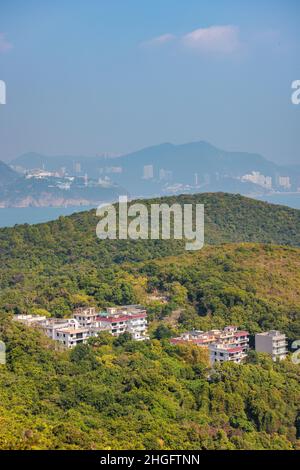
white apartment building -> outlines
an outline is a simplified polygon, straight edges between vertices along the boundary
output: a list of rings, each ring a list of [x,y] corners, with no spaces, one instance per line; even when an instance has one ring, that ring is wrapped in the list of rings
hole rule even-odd
[[[32,326],[42,324],[47,321],[47,320],[46,316],[31,315],[21,314],[15,314],[13,318],[14,320],[24,324],[28,326]]]
[[[249,345],[249,332],[242,330],[238,330],[236,326],[228,326],[221,330],[216,329],[205,332],[197,330],[194,330],[190,332],[184,333],[178,338],[173,338],[169,341],[173,344],[178,344],[191,343],[209,350],[211,365],[216,362],[231,361],[238,363],[242,362],[247,356]]]
[[[264,352],[270,354],[272,357],[273,361],[286,359],[287,353],[287,344],[286,335],[276,330],[271,330],[266,332],[255,334],[255,350],[258,352]]]
[[[55,334],[55,340],[61,342],[64,346],[68,348],[72,348],[81,343],[85,343],[89,337],[93,336],[88,328],[76,327],[72,327],[56,329]]]
[[[130,313],[120,314],[116,313],[109,316],[104,316],[100,318],[100,327],[109,330],[113,336],[118,336],[126,331],[129,332],[134,340],[144,340],[150,338],[146,335],[147,325],[147,316],[146,312],[141,311],[140,313]]]
[[[80,324],[74,319],[62,319],[50,318],[40,325],[48,337],[55,340],[57,338],[56,331],[65,328],[79,328]]]
[[[243,175],[241,178],[242,181],[248,181],[266,188],[271,190],[272,186],[272,177],[263,175],[256,171],[252,171],[252,173]]]
[[[290,177],[288,176],[279,176],[278,181],[279,186],[286,188],[284,189],[289,189],[291,188]]]
[[[101,326],[109,331],[114,336],[118,336],[123,333],[127,330],[127,316],[123,315],[112,315],[114,316],[110,316],[102,317],[100,320],[100,326]]]
[[[154,176],[154,172],[153,165],[145,165],[143,168],[143,179],[152,179]]]
[[[90,307],[78,308],[74,311],[73,318],[46,318],[45,316],[25,315],[15,315],[14,320],[21,322],[29,326],[33,326],[41,328],[49,338],[58,341],[68,348],[74,347],[80,343],[85,343],[89,337],[95,337],[102,331],[109,331],[113,336],[117,336],[125,332],[129,332],[134,340],[144,340],[150,338],[146,335],[147,327],[147,312],[139,305],[126,305],[128,306],[110,307],[103,312],[97,312],[94,307]]]
[[[86,327],[97,326],[98,321],[97,321],[99,313],[97,312],[96,311],[95,307],[87,307],[82,308],[78,308],[74,311],[73,316],[73,317],[82,327]]]
[[[127,323],[127,330],[131,335],[133,339],[138,341],[148,339],[150,338],[146,335],[147,326],[147,322],[146,315],[145,316],[139,315],[133,315],[128,318]]]
[[[233,346],[229,344],[219,343],[212,343],[209,347],[210,357],[210,361],[212,365],[216,362],[220,362],[231,361],[236,363],[240,363],[247,357],[247,353],[243,346]]]

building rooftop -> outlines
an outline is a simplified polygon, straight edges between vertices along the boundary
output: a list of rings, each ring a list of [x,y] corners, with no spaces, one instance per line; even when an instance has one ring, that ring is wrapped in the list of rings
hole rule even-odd
[[[95,307],[87,307],[85,308],[81,307],[83,308],[78,308],[74,310],[73,314],[77,316],[79,315],[82,316],[91,316],[98,315],[98,311],[97,313]]]
[[[147,314],[146,312],[142,312],[134,314],[132,313],[119,314],[115,314],[108,316],[103,316],[98,317],[96,318],[100,321],[109,322],[113,323],[116,322],[126,321],[135,319],[146,318]]]
[[[233,353],[242,352],[244,348],[241,346],[233,346],[222,343],[213,343],[213,344],[209,346],[214,350],[216,350],[216,349],[221,352],[223,351],[229,353]]]
[[[87,332],[90,330],[87,328],[67,328],[69,327],[65,328],[57,329],[57,332],[62,333],[66,333],[68,334],[77,333],[75,334],[80,333]]]
[[[255,334],[258,336],[263,336],[278,337],[276,336],[280,337],[285,336],[285,334],[280,332],[281,331],[275,330],[271,330],[269,331]]]

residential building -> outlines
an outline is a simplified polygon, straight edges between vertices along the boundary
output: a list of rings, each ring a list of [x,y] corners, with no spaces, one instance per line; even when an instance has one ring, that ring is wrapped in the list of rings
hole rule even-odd
[[[81,173],[81,163],[77,162],[75,162],[74,165],[74,169],[75,173]]]
[[[145,165],[143,168],[143,179],[151,179],[155,176],[154,175],[153,165]]]
[[[279,186],[280,186],[286,189],[290,189],[291,187],[290,177],[288,176],[279,176],[278,181]]]
[[[32,315],[20,314],[15,314],[13,318],[14,320],[22,323],[28,326],[32,326],[42,324],[47,320],[47,317],[45,316]]]
[[[133,339],[139,341],[147,339],[150,337],[146,335],[147,329],[147,316],[146,312],[144,313],[140,312],[142,313],[130,314],[127,317],[127,330],[131,335]]]
[[[147,331],[147,312],[141,305],[125,305],[127,306],[109,307],[104,311],[99,312],[93,307],[76,308],[72,318],[46,318],[45,316],[23,315],[15,315],[14,319],[29,326],[39,327],[51,339],[61,342],[65,347],[70,348],[75,347],[77,344],[86,342],[88,338],[97,336],[102,331],[109,331],[113,336],[117,336],[125,332],[129,332],[134,340],[141,341],[149,338],[146,333]]]
[[[234,346],[229,344],[219,343],[214,343],[209,346],[210,356],[210,361],[212,365],[216,362],[220,362],[231,361],[236,363],[240,363],[247,357],[247,353],[246,349],[242,346]]]
[[[252,173],[243,175],[241,178],[242,181],[248,181],[268,189],[272,189],[272,177],[263,175],[256,171],[252,171]]]
[[[177,344],[190,343],[210,350],[210,359],[212,364],[218,361],[232,361],[239,363],[243,361],[247,355],[249,347],[249,332],[242,330],[238,330],[237,326],[228,326],[221,330],[216,329],[205,332],[197,330],[194,330],[190,332],[184,333],[179,337],[170,339],[171,344]]]
[[[73,313],[73,318],[78,321],[79,324],[83,327],[89,327],[94,326],[98,323],[97,318],[98,320],[99,313],[97,312],[95,307],[84,307],[82,308],[77,308]]]
[[[173,174],[174,173],[170,170],[168,170],[161,168],[163,169],[159,169],[159,180],[162,181],[168,181],[172,180]]]
[[[84,328],[76,326],[74,326],[67,328],[61,328],[56,330],[55,335],[55,340],[61,342],[64,346],[68,348],[72,348],[81,343],[85,343],[88,338],[92,336],[89,328]]]
[[[274,361],[278,360],[282,360],[286,358],[287,354],[287,344],[286,335],[276,330],[271,330],[266,332],[255,334],[255,350],[258,352],[263,352],[267,353],[271,355]]]
[[[129,332],[134,340],[144,340],[149,338],[146,334],[147,326],[147,314],[145,310],[142,310],[138,312],[131,312],[123,313],[123,311],[119,312],[112,312],[107,316],[101,316],[97,319],[99,319],[100,327],[102,327],[109,330],[113,336],[118,336],[126,331]]]
[[[80,324],[74,319],[61,319],[51,318],[44,322],[40,325],[42,329],[48,337],[55,340],[57,338],[56,331],[65,328],[79,328]]]

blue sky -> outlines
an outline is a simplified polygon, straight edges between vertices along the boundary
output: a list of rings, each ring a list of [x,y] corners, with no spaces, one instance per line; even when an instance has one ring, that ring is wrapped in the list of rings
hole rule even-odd
[[[208,1],[200,0],[105,0],[43,0],[1,0],[0,30],[0,79],[5,80],[7,87],[7,104],[0,106],[0,159],[7,161],[25,152],[34,151],[48,154],[96,155],[105,152],[117,154],[164,142],[181,143],[196,140],[206,140],[225,149],[257,152],[278,163],[300,162],[300,107],[291,103],[291,82],[300,78],[300,2],[296,0],[212,0]]]

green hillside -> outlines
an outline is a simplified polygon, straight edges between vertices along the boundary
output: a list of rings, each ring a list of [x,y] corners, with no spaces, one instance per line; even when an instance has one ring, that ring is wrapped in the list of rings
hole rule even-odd
[[[147,300],[152,298],[147,292],[159,291],[170,300],[166,306],[150,301],[150,311],[153,310],[153,317],[168,324],[173,311],[180,310],[177,328],[184,330],[195,328],[203,330],[215,328],[222,328],[229,324],[233,324],[249,330],[251,334],[261,331],[275,328],[285,332],[290,340],[300,339],[300,249],[296,248],[256,244],[232,244],[216,247],[207,247],[197,252],[136,264],[126,265],[126,269],[133,277],[139,288],[138,295]],[[146,286],[143,297],[141,288],[142,284]]]
[[[167,337],[190,328],[204,329],[232,324],[249,329],[251,334],[264,329],[279,328],[292,340],[300,337],[300,274],[299,211],[258,202],[238,196],[218,194],[179,197],[182,203],[203,202],[206,209],[206,240],[208,245],[198,252],[186,252],[182,242],[99,241],[95,234],[97,219],[92,211],[61,218],[57,221],[35,226],[24,225],[0,230],[0,337],[7,345],[7,364],[0,366],[0,449],[295,449],[299,449],[300,427],[300,409],[299,365],[292,364],[290,359],[276,365],[268,356],[250,353],[247,364],[226,363],[211,372],[206,352],[194,346],[171,346]],[[124,337],[115,338],[104,333],[88,345],[80,345],[71,351],[57,351],[54,343],[36,330],[29,329],[11,320],[11,313],[24,313],[68,316],[76,306],[126,304],[144,302],[149,312],[151,341],[139,343]],[[170,204],[179,199],[167,198]]]
[[[12,260],[22,266],[44,263],[51,267],[84,259],[102,266],[109,266],[112,262],[119,263],[126,261],[138,261],[181,253],[185,251],[183,242],[179,241],[139,240],[134,242],[123,240],[100,241],[96,236],[95,231],[99,219],[95,214],[94,210],[60,218],[55,221],[32,226],[22,225],[0,230],[0,250],[1,260],[11,263]],[[202,203],[205,207],[205,244],[217,244],[234,242],[250,242],[271,243],[279,245],[287,245],[300,246],[300,211],[283,206],[278,206],[240,196],[221,193],[209,193],[203,194],[143,200],[148,206],[152,203],[169,203],[191,204]]]
[[[276,365],[266,356],[251,355],[248,363],[241,366],[233,363],[226,363],[209,375],[206,358],[202,350],[196,347],[171,346],[168,341],[136,342],[113,339],[110,335],[102,334],[91,346],[80,345],[72,351],[56,352],[49,340],[34,330],[29,330],[2,318],[0,325],[2,337],[8,346],[7,364],[0,367],[0,449],[174,449],[212,449],[299,449],[300,426],[299,415],[300,387],[298,381],[299,367],[287,361]]]
[[[181,319],[187,325],[219,322],[220,315],[225,320],[244,322],[254,331],[263,326],[281,327],[293,337],[300,333],[298,316],[299,252],[293,248],[272,248],[269,244],[262,248],[256,246],[233,248],[223,246],[206,248],[195,253],[186,252],[182,241],[139,241],[121,240],[101,241],[96,237],[95,228],[98,220],[92,211],[61,218],[56,221],[34,226],[23,225],[0,230],[0,253],[1,257],[0,276],[0,307],[4,312],[23,313],[34,313],[42,309],[56,316],[68,316],[76,306],[90,304],[96,305],[133,303],[139,301],[147,302],[146,293],[154,289],[168,291],[172,282],[177,282],[187,290],[187,299],[184,306],[189,310]],[[298,245],[300,229],[300,211],[256,201],[239,196],[220,194],[208,194],[165,199],[170,205],[178,200],[182,203],[200,202],[205,204],[206,218],[206,243],[217,244],[246,241]],[[136,264],[160,258],[163,266],[148,267]],[[181,258],[174,260],[164,260],[168,256],[183,254]],[[161,306],[154,307],[154,316],[159,317]],[[243,291],[230,294],[225,292],[239,288]],[[259,264],[262,256],[265,260],[265,265]],[[187,260],[188,266],[182,267],[183,260]],[[163,309],[165,316],[170,305]],[[263,285],[266,289],[260,294]],[[266,292],[275,294],[266,296]],[[251,316],[253,325],[248,320]]]

